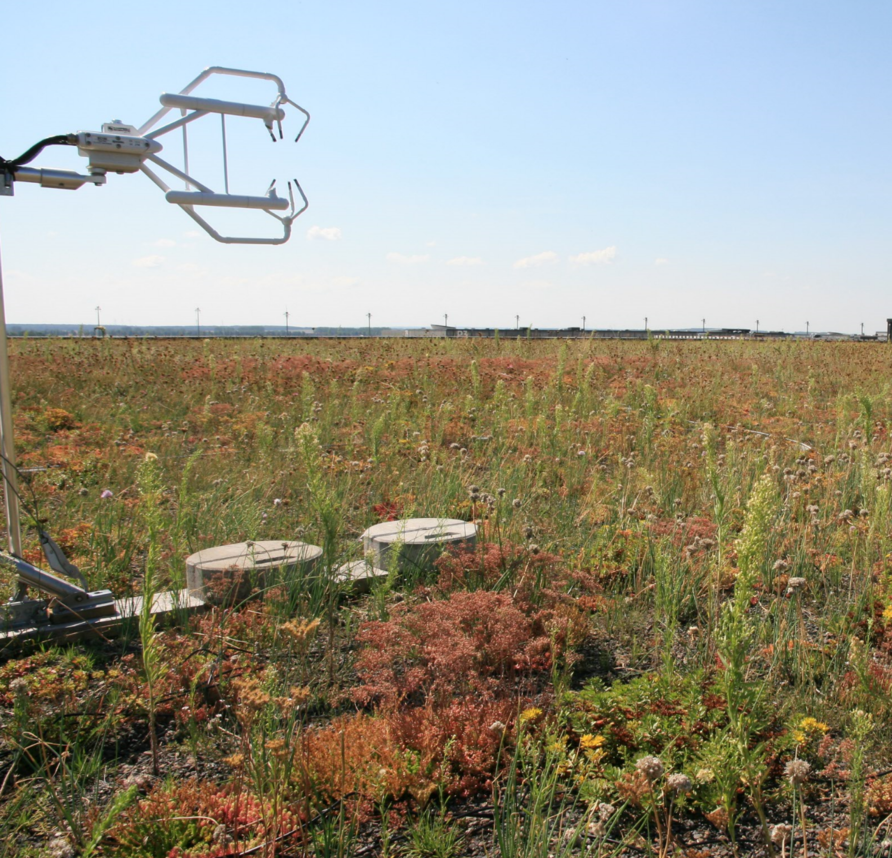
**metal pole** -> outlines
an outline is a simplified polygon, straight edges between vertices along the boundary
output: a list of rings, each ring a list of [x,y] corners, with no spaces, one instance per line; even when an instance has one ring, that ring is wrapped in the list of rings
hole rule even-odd
[[[289,336],[289,312],[286,310],[284,314],[285,315],[286,325],[286,337]]]
[[[22,551],[22,541],[19,515],[17,475],[15,468],[15,456],[12,411],[5,311],[2,283],[2,265],[0,265],[0,451],[3,457],[0,461],[0,470],[3,476],[7,528],[10,552],[15,555],[21,557]]]
[[[195,309],[196,314],[197,336],[200,337],[200,308]]]
[[[582,331],[583,335],[585,332],[586,322],[586,318],[583,314],[582,319]]]

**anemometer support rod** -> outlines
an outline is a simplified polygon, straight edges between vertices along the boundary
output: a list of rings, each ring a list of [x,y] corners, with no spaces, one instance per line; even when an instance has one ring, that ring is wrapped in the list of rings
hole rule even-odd
[[[100,186],[106,182],[105,174],[85,175],[72,171],[56,169],[39,169],[24,167],[17,167],[12,174],[15,181],[35,183],[47,188],[76,190],[88,183]]]
[[[11,394],[5,313],[5,304],[3,297],[2,267],[0,267],[0,456],[0,475],[2,473],[9,549],[15,555],[22,555],[22,543],[18,499],[18,486],[13,428]]]

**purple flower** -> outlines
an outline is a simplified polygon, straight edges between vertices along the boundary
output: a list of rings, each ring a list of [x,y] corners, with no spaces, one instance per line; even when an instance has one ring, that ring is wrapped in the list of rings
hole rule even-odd
[[[108,499],[113,497],[113,493],[110,489],[107,489],[103,490],[100,496],[103,499]]]

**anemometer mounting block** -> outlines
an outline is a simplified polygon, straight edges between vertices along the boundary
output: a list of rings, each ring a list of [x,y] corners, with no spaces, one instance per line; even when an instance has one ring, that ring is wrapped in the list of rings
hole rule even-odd
[[[77,137],[78,154],[88,158],[88,169],[91,174],[102,173],[109,171],[121,174],[138,172],[141,168],[144,160],[151,154],[156,154],[162,150],[162,146],[155,141],[127,135],[91,132],[78,132]]]

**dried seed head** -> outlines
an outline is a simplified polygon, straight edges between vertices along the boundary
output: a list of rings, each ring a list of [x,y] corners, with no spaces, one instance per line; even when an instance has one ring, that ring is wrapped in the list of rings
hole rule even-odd
[[[790,841],[792,834],[792,826],[788,824],[782,823],[774,825],[770,828],[770,837],[773,844],[781,846]]]
[[[606,829],[604,823],[600,821],[593,821],[588,824],[587,829],[589,836],[596,840],[600,840],[606,836]]]
[[[602,822],[607,822],[616,813],[616,809],[612,804],[600,802],[597,807],[598,816]]]
[[[674,773],[667,778],[667,786],[670,791],[677,795],[681,795],[690,793],[692,789],[692,784],[689,778],[685,775],[681,773]]]
[[[646,756],[636,761],[636,767],[637,771],[644,775],[649,781],[653,782],[660,778],[664,772],[664,767],[662,762],[658,757],[652,756]]]
[[[785,769],[785,775],[792,785],[797,786],[806,782],[811,771],[811,767],[809,763],[800,759],[793,759],[786,764]]]

